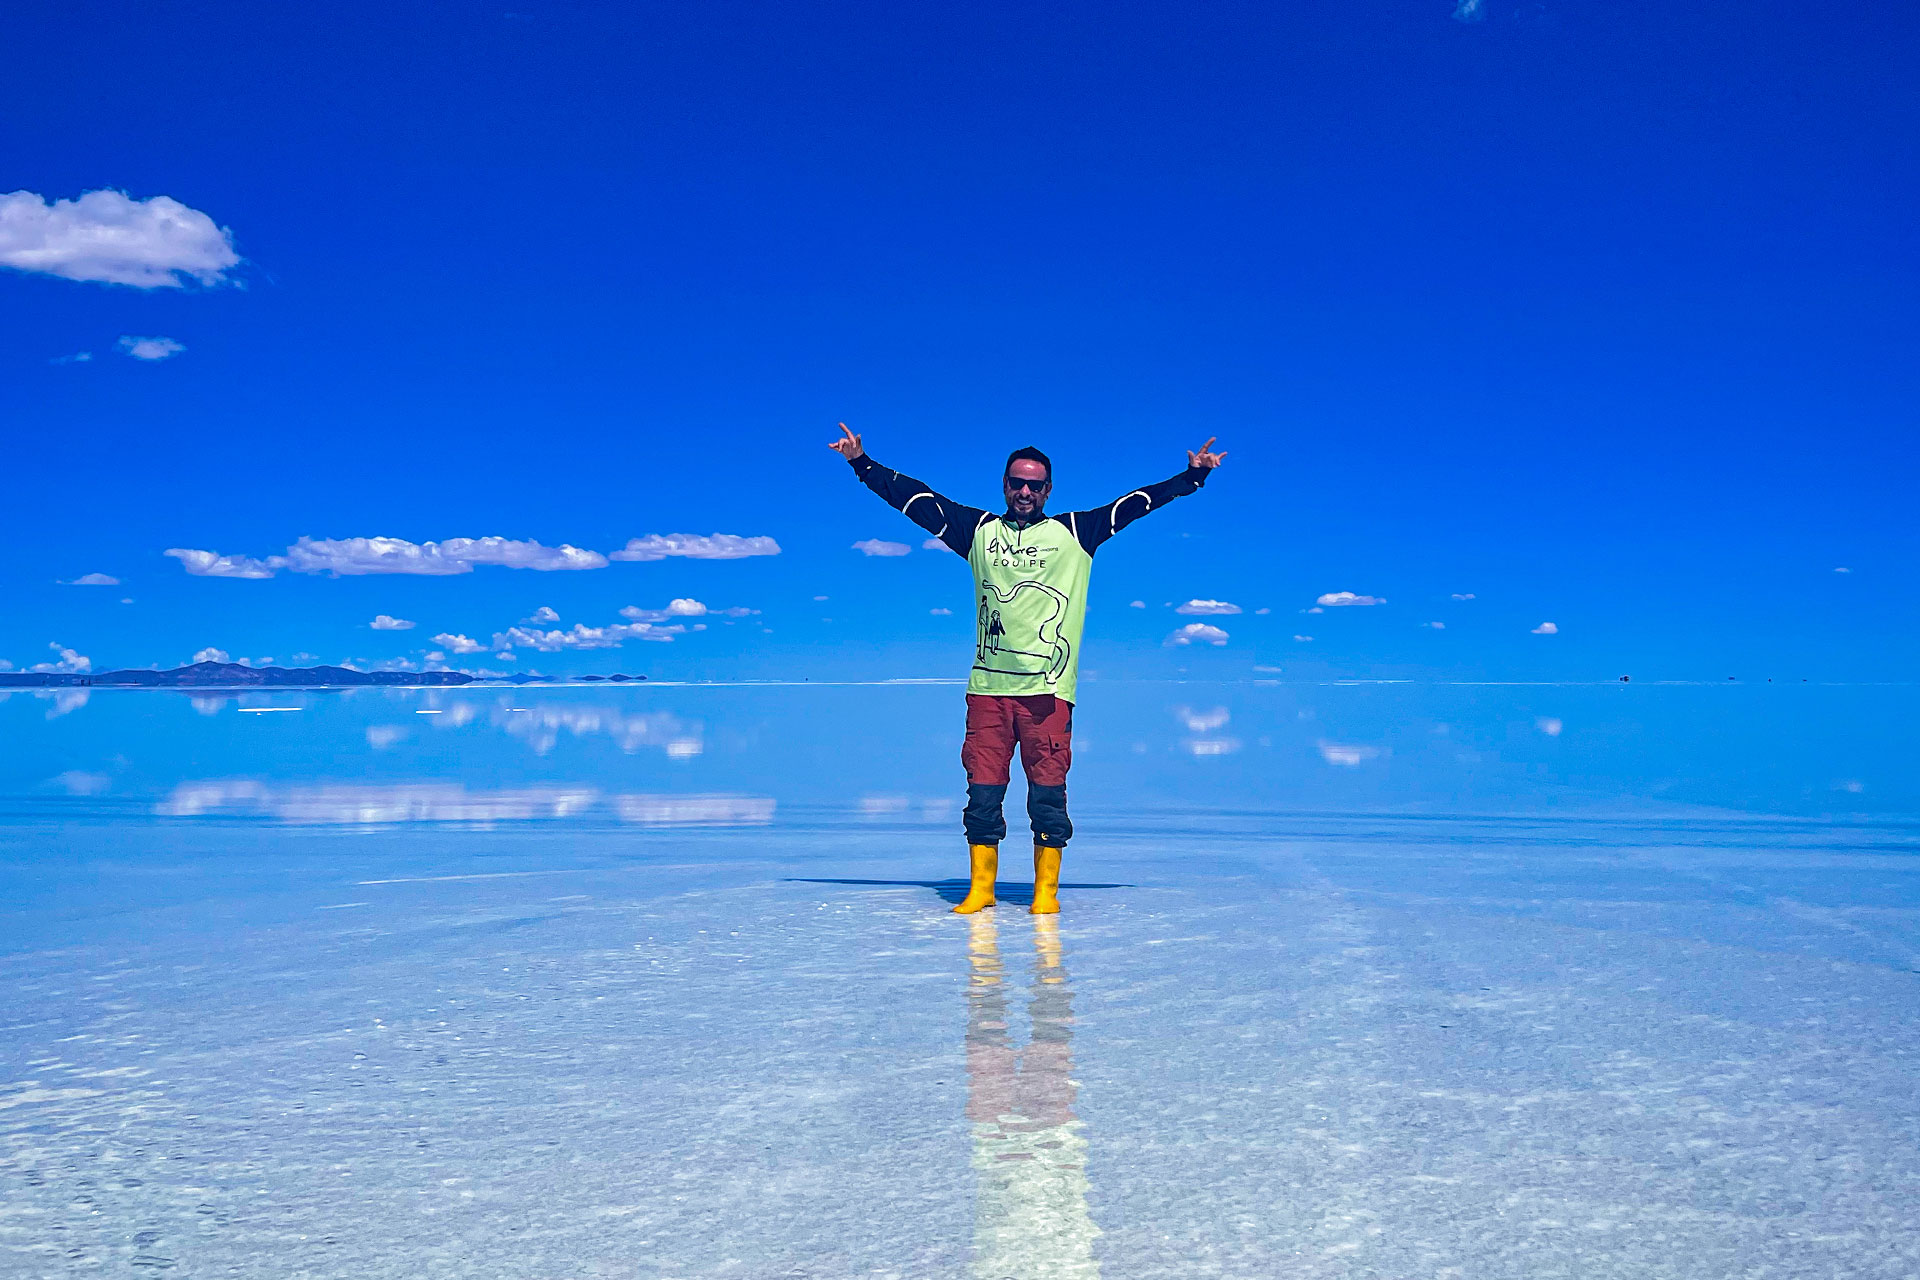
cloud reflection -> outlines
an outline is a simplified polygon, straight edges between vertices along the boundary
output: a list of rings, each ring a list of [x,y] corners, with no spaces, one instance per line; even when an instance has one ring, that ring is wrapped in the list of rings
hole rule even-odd
[[[175,817],[228,815],[262,817],[300,825],[381,825],[411,823],[487,823],[572,817],[594,805],[599,793],[592,788],[574,787],[470,791],[458,784],[351,784],[279,787],[250,778],[184,782],[154,808],[156,815]]]
[[[91,692],[88,688],[65,688],[52,690],[36,691],[36,696],[51,700],[52,704],[46,715],[46,719],[51,720],[63,717],[86,706],[90,700]]]
[[[1231,718],[1229,710],[1224,705],[1201,711],[1184,705],[1172,709],[1175,716],[1193,736],[1183,740],[1180,745],[1182,749],[1197,757],[1208,757],[1228,755],[1238,751],[1243,746],[1239,739],[1214,732],[1228,725]]]
[[[706,825],[711,826],[766,825],[773,820],[777,803],[773,797],[728,794],[631,794],[612,797],[612,802],[616,813],[622,821],[641,825],[662,826]]]
[[[1322,739],[1317,744],[1321,755],[1328,764],[1345,767],[1356,767],[1381,755],[1380,749],[1372,746],[1343,744]]]
[[[651,826],[731,826],[771,824],[777,810],[774,797],[736,794],[622,794],[604,798],[596,788],[584,786],[537,787],[475,791],[454,783],[278,785],[253,778],[206,780],[182,783],[153,808],[157,815],[171,817],[230,816],[260,818],[298,825],[377,826],[416,823],[482,824],[574,818],[607,806],[621,822]]]
[[[861,797],[858,803],[858,812],[863,820],[876,821],[892,820],[937,823],[949,821],[955,807],[955,800],[945,797],[922,797],[917,799],[908,795],[872,794]]]
[[[547,755],[557,744],[562,731],[578,738],[605,735],[612,738],[624,753],[632,754],[649,747],[661,748],[669,758],[681,759],[699,756],[704,749],[702,724],[686,721],[668,712],[625,714],[608,707],[543,704],[522,709],[501,707],[494,714],[492,722],[510,734],[525,739],[536,755]]]

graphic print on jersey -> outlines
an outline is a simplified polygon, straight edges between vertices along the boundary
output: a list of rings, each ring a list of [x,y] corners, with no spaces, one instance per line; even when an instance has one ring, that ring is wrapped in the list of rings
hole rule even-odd
[[[1015,582],[1004,590],[993,582],[982,582],[975,669],[1005,675],[1042,676],[1050,686],[1056,685],[1071,659],[1072,646],[1060,632],[1069,608],[1069,599],[1062,591],[1044,582],[1028,580]],[[1015,621],[1011,609],[1004,618],[1000,606],[1012,605],[1023,592],[1041,593],[1046,616],[1038,617],[1030,610],[1020,610],[1016,634],[1009,638],[1006,622]]]

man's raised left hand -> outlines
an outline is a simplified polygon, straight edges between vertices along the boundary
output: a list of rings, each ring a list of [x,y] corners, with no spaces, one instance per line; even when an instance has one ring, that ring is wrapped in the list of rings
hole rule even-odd
[[[1220,466],[1226,455],[1226,451],[1214,452],[1212,448],[1217,437],[1212,437],[1197,451],[1188,451],[1189,468],[1197,467],[1210,470]]]

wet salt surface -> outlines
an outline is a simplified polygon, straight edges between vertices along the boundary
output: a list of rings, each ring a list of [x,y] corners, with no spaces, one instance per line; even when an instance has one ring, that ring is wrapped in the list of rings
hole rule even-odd
[[[171,1265],[183,1274],[798,1275],[1911,1275],[1920,1264],[1920,1094],[1914,997],[1920,946],[1908,831],[1877,830],[1883,849],[1790,852],[1473,840],[1474,829],[1411,824],[1394,839],[1349,842],[1184,820],[1169,834],[1111,834],[1072,852],[1068,888],[1057,923],[1025,915],[1017,888],[983,919],[950,915],[939,840],[897,829],[676,832],[644,850],[596,850],[594,833],[323,834],[211,829],[162,856],[109,825],[75,834],[95,902],[69,945],[21,950],[0,960],[8,1011],[0,1032],[0,1272],[32,1276]],[[177,872],[229,890],[148,906],[141,885]],[[905,859],[933,886],[831,883],[898,879]]]
[[[0,817],[0,1275],[1002,1276],[1910,1276],[1920,1271],[1920,829],[1895,814],[1847,818],[1622,805],[1572,811],[1528,765],[1541,811],[1504,816],[1279,807],[1271,788],[1321,786],[1318,774],[1259,781],[1252,730],[1221,786],[1197,772],[1173,779],[1206,805],[1119,805],[1091,767],[1057,921],[1026,915],[1022,850],[1006,845],[1002,905],[971,919],[950,915],[964,856],[935,786],[947,752],[909,746],[839,796],[716,713],[681,706],[614,710],[632,749],[600,731],[579,741],[617,755],[498,757],[380,762],[317,751],[299,716],[205,718],[216,732],[170,765],[104,741],[146,774],[95,792],[21,795]],[[245,770],[215,749],[268,722],[278,734]]]

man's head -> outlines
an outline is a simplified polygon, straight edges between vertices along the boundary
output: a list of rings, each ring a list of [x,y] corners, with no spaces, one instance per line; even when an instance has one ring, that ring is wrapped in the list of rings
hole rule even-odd
[[[1014,451],[1008,458],[1003,475],[1003,486],[1009,513],[1023,520],[1036,518],[1042,514],[1047,497],[1050,492],[1052,472],[1050,459],[1037,448],[1025,447]]]

